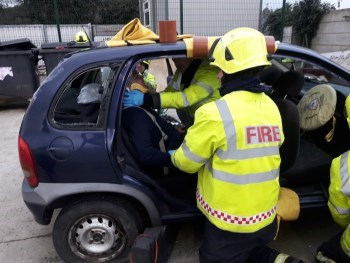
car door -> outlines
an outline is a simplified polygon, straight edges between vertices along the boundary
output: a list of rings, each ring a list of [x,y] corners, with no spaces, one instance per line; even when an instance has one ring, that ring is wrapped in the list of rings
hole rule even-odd
[[[53,127],[51,141],[48,147],[48,155],[46,155],[46,169],[52,170],[49,173],[53,181],[66,183],[75,182],[105,182],[114,183],[118,181],[109,159],[106,142],[106,125],[108,113],[108,106],[113,80],[117,74],[119,66],[115,65],[95,65],[77,73],[67,81],[57,94],[50,112],[50,122]]]

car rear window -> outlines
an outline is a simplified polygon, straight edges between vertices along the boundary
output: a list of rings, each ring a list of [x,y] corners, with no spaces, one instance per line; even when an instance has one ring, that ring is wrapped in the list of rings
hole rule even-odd
[[[77,127],[84,127],[88,126],[93,127],[99,126],[100,106],[106,94],[109,83],[109,76],[111,72],[111,67],[106,66],[86,70],[75,77],[63,88],[63,92],[60,94],[53,111],[53,122],[58,125],[62,126]]]

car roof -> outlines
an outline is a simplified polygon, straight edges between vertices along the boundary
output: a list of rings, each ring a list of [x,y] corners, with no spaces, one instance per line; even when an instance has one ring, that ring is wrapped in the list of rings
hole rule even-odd
[[[186,54],[186,46],[183,41],[179,41],[175,43],[171,43],[163,44],[159,43],[143,45],[135,45],[116,47],[100,47],[81,50],[66,55],[66,58],[70,57],[75,60],[80,60],[83,56],[85,61],[95,60],[96,61],[119,60],[123,60],[133,56],[154,56],[168,54],[170,55],[175,54]]]
[[[158,43],[142,45],[132,45],[117,47],[99,47],[86,49],[67,54],[64,58],[70,58],[68,63],[73,63],[76,67],[80,67],[92,63],[108,61],[126,60],[131,57],[138,57],[142,58],[147,57],[158,57],[166,55],[186,55],[187,51],[186,46],[184,41],[178,41],[175,43]],[[345,68],[323,56],[319,53],[310,49],[294,45],[283,43],[278,43],[278,47],[275,55],[296,57],[305,59],[323,66],[329,70],[338,74],[342,77],[350,81],[350,72]]]

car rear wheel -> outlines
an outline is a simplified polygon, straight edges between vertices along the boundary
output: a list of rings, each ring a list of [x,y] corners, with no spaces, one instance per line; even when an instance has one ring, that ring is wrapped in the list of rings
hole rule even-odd
[[[116,261],[120,262],[127,258],[132,244],[139,233],[141,228],[141,223],[140,216],[130,204],[124,201],[119,200],[105,199],[95,200],[84,200],[76,202],[62,209],[54,224],[53,233],[53,240],[54,246],[57,252],[62,259],[67,262],[105,262]]]

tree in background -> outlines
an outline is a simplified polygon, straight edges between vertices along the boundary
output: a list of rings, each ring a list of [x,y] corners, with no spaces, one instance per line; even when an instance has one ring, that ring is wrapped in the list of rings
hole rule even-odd
[[[282,8],[279,8],[274,11],[266,12],[268,11],[264,9],[263,14],[264,12],[268,14],[266,19],[262,26],[262,30],[264,34],[272,35],[276,38],[274,39],[279,39],[281,35],[282,25],[282,19],[281,21],[282,13]],[[292,25],[292,5],[288,3],[286,3],[285,8],[285,17],[284,26],[288,26]]]
[[[293,6],[293,15],[294,19],[293,24],[293,32],[295,32],[299,38],[302,46],[311,47],[312,40],[316,35],[317,31],[319,27],[319,24],[324,14],[328,14],[331,10],[335,10],[334,6],[327,3],[321,3],[321,0],[303,0]]]
[[[89,23],[96,24],[124,24],[136,17],[139,17],[139,0],[57,0],[59,17],[60,23],[65,24],[85,24]],[[55,0],[0,0],[0,11],[2,15],[0,18],[0,24],[55,24],[56,22],[54,3]]]
[[[322,3],[321,0],[303,0],[291,5],[287,3],[285,6],[285,19],[284,26],[293,26],[293,37],[295,44],[301,45],[310,48],[311,46],[312,40],[316,35],[321,20],[324,14],[326,14],[332,10],[336,10],[334,6],[328,3]],[[281,17],[282,9],[277,9],[271,12],[263,25],[263,30],[267,30],[269,34],[274,35],[276,39],[280,38],[281,26],[282,24]]]

